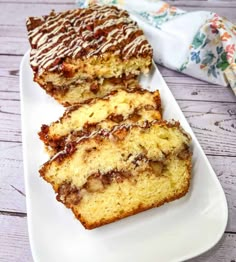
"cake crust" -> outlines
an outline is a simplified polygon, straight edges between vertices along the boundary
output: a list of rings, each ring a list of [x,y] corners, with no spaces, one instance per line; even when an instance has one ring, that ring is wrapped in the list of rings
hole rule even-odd
[[[26,23],[28,34],[28,38],[31,46],[30,59],[30,64],[34,74],[34,81],[38,83],[46,92],[62,104],[66,106],[76,103],[80,103],[96,96],[101,97],[116,89],[123,87],[130,87],[132,80],[135,80],[142,73],[147,73],[150,69],[152,62],[152,49],[147,40],[143,32],[133,20],[129,16],[128,11],[121,10],[114,6],[108,6],[90,5],[88,8],[76,9],[58,13],[52,12],[48,15],[40,17],[29,17]]]
[[[151,66],[152,49],[142,31],[138,27],[136,22],[132,21],[128,15],[127,11],[121,10],[114,6],[106,6],[92,5],[88,8],[71,10],[59,13],[51,12],[49,15],[40,17],[29,17],[26,22],[29,40],[32,49],[30,55],[30,63],[32,68],[35,73],[35,81],[42,85],[50,82],[54,85],[63,85],[74,82],[77,79],[104,77],[116,77],[121,76],[124,72],[127,76],[132,70],[136,74],[146,71]],[[136,66],[138,60],[140,60],[140,66]]]
[[[51,96],[61,104],[66,107],[68,107],[80,103],[85,103],[92,99],[97,98],[101,98],[116,90],[123,89],[139,89],[139,84],[136,76],[123,76],[118,78],[99,79],[95,79],[79,80],[73,83],[61,86],[55,86],[51,83],[47,83],[43,85],[44,90]]]
[[[150,209],[153,208],[161,206],[164,204],[171,202],[185,196],[188,193],[190,184],[191,166],[190,159],[189,159],[187,164],[188,168],[186,179],[186,183],[184,184],[183,185],[181,192],[179,192],[172,196],[154,204],[148,205],[141,205],[135,209],[126,213],[113,218],[107,219],[106,221],[102,220],[95,222],[89,222],[82,216],[81,215],[76,207],[72,207],[72,210],[76,218],[82,223],[85,228],[90,230],[99,227],[115,222],[119,220],[139,213]]]
[[[124,123],[142,123],[146,121],[161,120],[161,101],[159,91],[152,92],[142,89],[137,88],[132,90],[121,89],[114,91],[102,98],[91,99],[85,103],[72,106],[67,108],[67,109],[63,115],[59,120],[48,125],[43,125],[39,134],[40,139],[44,142],[46,146],[50,147],[54,152],[58,152],[64,148],[66,142],[71,140],[75,137],[87,136],[91,133],[100,129],[109,129],[116,125]]]
[[[91,229],[160,205],[178,198],[186,194],[189,188],[191,167],[191,154],[189,150],[190,137],[182,130],[178,122],[155,121],[141,125],[124,125],[116,126],[110,131],[101,130],[87,137],[80,138],[69,145],[61,152],[55,155],[51,160],[44,164],[40,170],[40,174],[47,182],[51,183],[57,195],[57,200],[61,202],[71,209],[75,215],[87,229]]]

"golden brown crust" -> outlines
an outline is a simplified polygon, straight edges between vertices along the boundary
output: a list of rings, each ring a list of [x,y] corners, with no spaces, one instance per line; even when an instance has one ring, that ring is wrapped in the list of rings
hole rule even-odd
[[[80,58],[85,59],[92,56],[99,56],[105,53],[117,53],[123,60],[133,56],[152,56],[152,49],[144,36],[142,31],[138,28],[137,23],[131,20],[128,13],[113,6],[105,6],[93,5],[88,8],[70,10],[59,13],[51,12],[49,15],[40,17],[32,17],[28,18],[26,24],[28,32],[29,41],[32,47],[31,58],[31,64],[33,71],[41,73],[42,70],[59,71],[63,72],[65,77],[71,77],[72,69],[71,71],[70,60]],[[69,63],[64,63],[66,58]]]
[[[191,177],[191,173],[192,165],[191,161],[192,153],[188,151],[187,169],[188,175],[188,179],[185,181],[186,183],[180,192],[171,197],[167,198],[164,200],[158,203],[153,204],[149,206],[143,206],[141,205],[136,209],[132,211],[112,218],[113,219],[108,219],[105,221],[99,221],[95,223],[90,223],[80,215],[74,207],[71,208],[76,218],[82,223],[85,228],[90,230],[107,224],[115,222],[119,220],[139,213],[153,208],[158,207],[166,203],[168,203],[178,199],[184,196],[188,193],[190,187]]]
[[[90,230],[99,227],[104,226],[104,225],[112,223],[124,218],[134,215],[139,213],[153,208],[158,207],[164,204],[178,199],[184,196],[188,193],[190,182],[189,180],[188,183],[181,193],[175,195],[159,203],[154,204],[150,206],[141,206],[141,205],[136,209],[134,211],[125,213],[125,214],[114,217],[112,219],[108,219],[105,221],[101,221],[94,223],[91,224],[78,213],[77,213],[76,209],[72,207],[72,210],[76,218],[82,223],[85,228]]]
[[[135,214],[148,209],[159,206],[184,196],[188,191],[191,173],[191,153],[189,153],[189,144],[190,140],[187,134],[181,131],[181,139],[176,150],[172,147],[171,151],[161,149],[164,154],[164,158],[158,158],[154,146],[152,151],[149,147],[161,143],[162,139],[169,138],[164,134],[166,128],[157,129],[154,125],[174,128],[173,132],[181,128],[178,122],[169,123],[165,121],[146,123],[142,126],[138,125],[123,125],[114,127],[111,131],[107,131],[101,130],[87,138],[83,138],[79,141],[75,141],[59,155],[52,158],[53,166],[49,168],[50,161],[44,165],[40,171],[41,176],[48,182],[51,183],[57,195],[57,200],[64,204],[73,211],[74,215],[83,224],[85,228],[90,229],[104,225]],[[51,177],[53,170],[63,170],[64,174],[68,173],[64,168],[69,164],[72,166],[89,156],[94,155],[88,162],[94,161],[98,151],[103,155],[104,150],[108,150],[108,145],[120,147],[122,151],[115,153],[119,159],[120,153],[125,158],[122,160],[125,166],[117,165],[116,161],[111,165],[112,169],[105,171],[105,162],[102,166],[98,165],[99,169],[88,169],[85,180],[78,184],[73,183],[70,176],[68,180],[63,179],[57,180],[57,176],[62,173],[57,173],[55,183],[52,183]],[[134,154],[129,151],[129,146],[125,149],[126,142],[131,141],[134,133],[141,135],[143,134],[147,142],[150,138],[141,130],[145,128],[149,135],[157,134],[160,139],[150,143],[144,147],[135,140],[133,141],[139,145]],[[104,215],[111,202],[103,202],[113,192],[118,204],[110,211]],[[133,202],[127,202],[123,204],[124,199],[133,199],[125,196],[132,196],[137,190],[142,192],[138,201],[136,197],[141,193],[136,194]],[[96,209],[95,200],[102,210],[92,217],[93,210],[90,204]],[[150,194],[153,198],[146,201],[141,199],[149,195],[145,191],[155,194]],[[155,195],[156,189],[160,186],[165,186]],[[161,165],[161,169],[155,169],[154,163],[160,163],[156,168]],[[128,133],[131,135],[128,140],[124,140]],[[153,132],[149,133],[149,128],[153,128]],[[78,155],[72,157],[76,150]],[[73,172],[72,176],[80,176]],[[103,138],[105,147],[102,148]],[[82,144],[87,142],[82,149]],[[139,128],[138,133],[134,129]],[[179,130],[175,139],[179,136]],[[97,163],[101,163],[98,157]],[[86,160],[83,165],[87,166]],[[150,185],[149,190],[145,187]],[[84,175],[78,170],[79,174]],[[96,150],[100,147],[100,151]],[[122,152],[126,152],[124,156]],[[67,162],[62,165],[65,160]],[[149,184],[146,183],[150,179]],[[119,203],[123,203],[121,207]]]
[[[76,110],[80,107],[85,104],[93,105],[94,104],[99,100],[107,100],[109,101],[111,97],[115,95],[115,94],[119,92],[119,90],[115,90],[105,96],[101,98],[95,98],[88,101],[82,102],[84,103],[79,103],[67,108],[65,112],[61,118],[59,119],[61,119],[70,113]],[[123,89],[121,88],[120,90],[124,90],[128,93],[132,93],[143,94],[149,92],[149,91],[143,89],[139,86],[134,87],[136,88],[127,89]],[[157,106],[156,110],[157,108],[158,110],[161,106],[161,101],[159,96],[156,100]],[[158,91],[157,91],[155,92],[160,92]]]
[[[175,121],[169,122],[165,120],[161,120],[157,121],[155,120],[151,122],[146,122],[142,125],[135,124],[114,126],[111,130],[99,130],[93,133],[88,136],[84,136],[80,138],[77,140],[72,141],[66,144],[64,150],[61,151],[56,154],[52,157],[40,168],[39,172],[42,177],[46,176],[45,175],[45,172],[49,166],[50,166],[52,161],[57,161],[58,165],[62,165],[63,161],[68,160],[68,158],[70,158],[80,145],[91,139],[92,139],[100,143],[106,138],[113,139],[119,139],[121,134],[123,139],[130,129],[140,129],[138,128],[144,129],[148,128],[154,125],[161,126],[165,126],[169,128],[177,127],[190,141],[190,138],[188,134],[182,129],[179,122]]]
[[[99,227],[119,220],[123,218],[131,216],[146,210],[148,210],[152,208],[158,207],[164,204],[178,199],[182,197],[187,194],[188,191],[190,186],[191,174],[191,170],[192,166],[191,159],[192,154],[191,154],[188,149],[188,155],[185,156],[187,168],[187,173],[188,173],[187,177],[185,181],[186,182],[181,189],[181,192],[178,193],[172,196],[154,204],[148,205],[139,205],[135,210],[128,212],[124,213],[121,215],[114,216],[112,219],[108,219],[95,222],[96,223],[91,223],[87,220],[81,216],[81,214],[77,212],[78,208],[75,208],[75,205],[78,205],[81,199],[82,198],[78,195],[79,190],[75,188],[70,188],[70,193],[74,193],[75,194],[75,198],[74,202],[72,202],[62,201],[58,191],[59,191],[57,187],[54,187],[55,192],[58,194],[56,198],[58,201],[63,203],[66,207],[71,209],[73,212],[76,218],[82,223],[85,228],[90,230]],[[44,178],[47,182],[51,183],[52,182],[48,181],[44,176]],[[124,179],[128,179],[127,175]]]
[[[191,175],[191,160],[189,160],[188,167],[189,180],[186,180],[187,183],[183,189],[182,187],[182,192],[164,200],[158,203],[153,204],[149,206],[141,206],[141,205],[136,209],[132,211],[112,218],[113,219],[108,219],[105,221],[101,221],[94,223],[90,223],[80,215],[75,207],[68,205],[60,200],[58,197],[56,198],[58,201],[63,203],[67,208],[71,208],[76,218],[82,223],[85,228],[90,230],[99,227],[115,222],[119,220],[139,213],[153,208],[158,207],[164,204],[171,202],[180,198],[184,196],[188,193],[190,185]],[[43,177],[48,183],[52,183],[49,181],[44,177]],[[58,192],[56,187],[54,187],[54,189],[56,193]]]
[[[86,191],[90,193],[101,192],[107,188],[107,187],[113,183],[123,183],[126,179],[130,180],[130,182],[135,184],[136,182],[131,180],[134,178],[132,172],[121,170],[113,169],[108,172],[102,173],[100,170],[88,176],[86,183],[82,186],[78,188],[78,187],[74,186],[70,183],[66,182],[61,184],[56,191],[57,195],[57,200],[60,201],[70,208],[74,203],[78,204],[82,196],[82,191]],[[134,158],[132,162],[136,168],[143,162],[149,163],[149,169],[158,177],[163,176],[163,170],[165,167],[166,162],[168,158],[163,162],[155,161],[148,159],[147,155],[141,154]],[[182,160],[190,160],[191,154],[188,147],[186,147],[176,156]],[[88,153],[92,152],[92,148],[86,151]]]
[[[38,134],[40,138],[44,143],[47,146],[51,147],[54,152],[58,152],[64,148],[68,135],[64,136],[53,136],[55,137],[49,135],[49,125],[42,125],[41,130]],[[84,103],[76,104],[68,108],[60,118],[55,123],[61,123],[65,118],[70,117],[70,114],[80,108],[84,105],[93,105],[99,101],[109,101],[113,96],[120,91],[116,90],[108,94],[102,98],[96,98],[91,100]],[[90,136],[91,132],[97,130],[101,122],[94,122],[92,123],[86,123],[81,130],[77,131],[73,131],[73,137]],[[155,107],[149,105],[145,105],[144,108],[146,110],[158,111],[161,116],[161,101],[160,96],[158,91],[155,91],[152,98],[155,102]],[[123,116],[121,115],[110,114],[104,121],[110,120],[118,124],[124,120]],[[135,108],[133,112],[126,118],[134,122],[138,121],[140,117],[138,108]],[[139,88],[125,89],[125,92],[129,93],[138,94],[143,95],[141,94],[149,93],[149,91]]]
[[[130,74],[128,75],[123,75],[119,77],[112,77],[102,81],[98,78],[99,79],[88,78],[85,80],[79,80],[71,83],[67,85],[55,85],[51,82],[44,82],[38,81],[36,74],[34,77],[34,81],[38,83],[45,91],[49,95],[51,96],[61,104],[66,107],[69,107],[73,105],[87,103],[91,100],[101,97],[108,96],[109,92],[105,94],[104,85],[110,85],[110,92],[116,91],[120,89],[125,89],[130,90],[134,89],[138,90],[140,87],[137,80],[137,76]],[[75,90],[79,90],[87,93],[87,97],[83,98],[82,94],[78,92],[72,94],[75,96],[72,101],[68,98],[67,94]],[[90,87],[87,91],[85,87]]]

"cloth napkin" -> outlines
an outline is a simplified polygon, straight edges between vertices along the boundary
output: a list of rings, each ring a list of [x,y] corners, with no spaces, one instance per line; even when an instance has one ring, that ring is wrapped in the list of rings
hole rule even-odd
[[[133,19],[137,21],[139,25],[143,30],[154,50],[154,61],[169,68],[208,82],[225,86],[230,85],[236,96],[236,25],[215,13],[206,11],[187,12],[170,5],[166,2],[155,0],[144,0],[140,1],[134,0],[77,0],[76,2],[79,7],[85,7],[89,4],[106,4],[115,5],[128,11]]]

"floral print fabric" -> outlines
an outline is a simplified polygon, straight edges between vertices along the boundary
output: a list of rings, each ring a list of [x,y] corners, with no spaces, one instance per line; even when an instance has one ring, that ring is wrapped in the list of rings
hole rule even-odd
[[[189,48],[189,55],[186,60],[181,66],[179,70],[184,72],[187,68],[191,68],[206,74],[210,81],[216,80],[217,84],[217,78],[223,75],[226,81],[230,84],[236,94],[236,91],[236,47],[236,26],[231,23],[224,18],[221,18],[219,15],[212,13],[210,18],[204,23],[196,34]]]
[[[135,0],[77,0],[77,4],[81,7],[85,7],[89,3],[106,4],[117,5],[129,11],[134,19],[139,22],[141,27],[145,23],[150,26],[144,26],[143,29],[146,35],[153,47],[155,55],[154,56],[156,62],[181,72],[209,82],[225,86],[229,84],[236,95],[236,25],[214,13],[202,11],[189,13],[168,4],[162,1],[154,0],[143,0],[139,2]],[[178,58],[176,56],[168,42],[173,40],[173,47],[176,43],[180,43],[185,48],[180,48]],[[184,33],[192,37],[184,39]],[[173,55],[165,55],[165,51]],[[169,49],[165,46],[170,46]]]
[[[176,17],[177,16],[185,13],[185,11],[169,5],[170,4],[164,3],[160,6],[160,8],[154,11],[148,11],[150,12],[144,11],[138,11],[139,15],[146,19],[150,24],[160,29],[162,24]]]

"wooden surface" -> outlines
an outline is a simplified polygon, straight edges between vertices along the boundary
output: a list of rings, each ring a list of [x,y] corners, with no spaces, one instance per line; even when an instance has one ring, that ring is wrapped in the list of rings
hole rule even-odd
[[[1,81],[0,90],[0,262],[11,261],[32,261],[27,231],[27,219],[24,189],[20,113],[19,74],[19,65],[23,55],[27,51],[28,47],[25,25],[25,18],[30,15],[39,15],[48,13],[51,9],[62,10],[73,8],[75,2],[66,0],[36,0],[5,1],[0,0],[0,77]],[[191,261],[236,262],[236,132],[236,98],[230,88],[213,85],[172,71],[165,68],[159,67],[164,77],[188,120],[214,169],[224,189],[227,198],[229,209],[229,219],[225,234],[220,241],[213,249]],[[181,8],[188,10],[212,10],[236,22],[236,1],[168,1]]]

